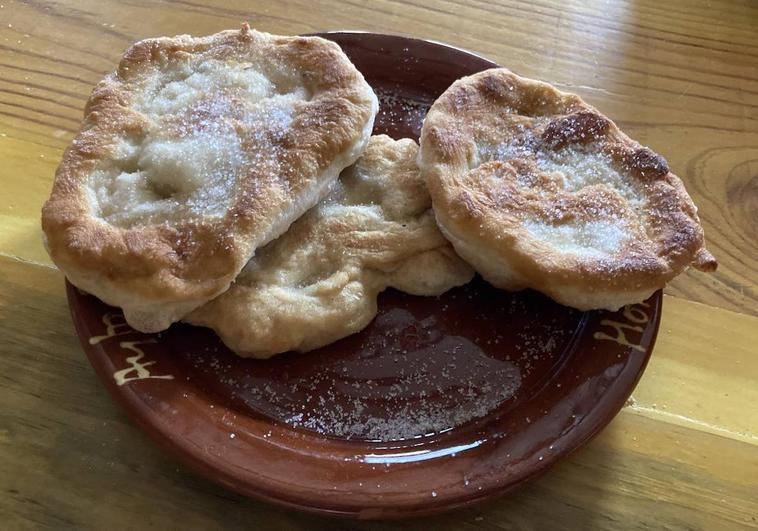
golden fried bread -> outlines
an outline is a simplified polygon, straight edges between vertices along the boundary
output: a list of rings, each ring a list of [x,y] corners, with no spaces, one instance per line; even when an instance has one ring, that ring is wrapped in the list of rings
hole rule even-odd
[[[438,295],[471,279],[474,272],[456,254],[437,228],[431,209],[431,201],[416,166],[417,144],[409,139],[396,141],[382,135],[372,137],[366,151],[354,165],[343,172],[339,181],[329,196],[292,225],[286,233],[256,253],[229,290],[187,316],[186,322],[213,328],[228,346],[242,356],[265,358],[288,350],[307,351],[330,343],[364,328],[377,313],[377,294],[389,286],[417,295]]]
[[[95,88],[86,106],[83,125],[58,167],[52,194],[41,215],[49,255],[72,283],[110,304],[123,307],[126,320],[135,328],[146,332],[162,330],[195,308],[226,290],[256,249],[280,235],[294,221],[326,195],[342,169],[353,163],[368,142],[378,104],[373,91],[335,42],[313,37],[285,37],[256,32],[245,25],[240,31],[226,31],[198,39],[186,35],[140,41],[127,50],[117,69]]]
[[[679,178],[670,172],[665,159],[626,136],[614,123],[575,95],[564,93],[543,82],[522,78],[505,69],[491,69],[456,81],[431,107],[422,129],[419,164],[431,194],[438,224],[461,256],[494,285],[509,290],[535,288],[563,304],[583,310],[601,308],[614,310],[624,305],[642,301],[690,265],[709,272],[716,268],[716,259],[704,248],[704,237],[696,209]]]

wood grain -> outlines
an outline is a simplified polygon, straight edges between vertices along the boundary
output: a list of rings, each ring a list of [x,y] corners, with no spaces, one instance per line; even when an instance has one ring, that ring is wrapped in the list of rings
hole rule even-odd
[[[437,518],[402,523],[349,526],[370,529],[521,529],[716,528],[757,527],[758,504],[758,265],[758,4],[750,1],[552,1],[518,2],[475,0],[274,1],[174,0],[0,1],[0,213],[0,422],[0,514],[8,517],[8,528],[213,528],[332,529],[334,522],[284,511],[241,498],[185,471],[148,441],[111,403],[82,355],[68,315],[61,275],[53,268],[41,244],[38,212],[49,191],[56,164],[78,127],[84,102],[95,83],[114,67],[123,49],[138,38],[182,33],[207,34],[248,21],[260,30],[286,34],[349,28],[404,34],[446,42],[480,53],[524,75],[540,78],[579,94],[613,118],[634,137],[665,155],[698,204],[710,247],[721,263],[716,275],[687,272],[668,286],[658,347],[630,406],[590,445],[540,479],[489,505]]]
[[[682,177],[699,208],[711,249],[720,261],[720,270],[712,276],[689,271],[673,282],[666,292],[688,299],[758,316],[758,290],[753,272],[758,268],[757,243],[758,159],[758,4],[668,1],[665,8],[656,2],[535,2],[522,4],[484,1],[440,0],[430,3],[393,0],[325,2],[316,10],[309,1],[242,3],[238,2],[171,0],[159,3],[135,1],[42,2],[6,0],[0,13],[0,136],[0,147],[9,159],[0,172],[13,200],[0,213],[5,230],[0,239],[0,252],[38,262],[48,262],[39,242],[36,219],[59,157],[79,125],[81,110],[92,86],[115,66],[123,49],[134,40],[150,36],[181,33],[206,34],[250,20],[257,28],[271,32],[296,33],[345,28],[407,34],[449,42],[484,55],[523,74],[551,81],[561,88],[579,93],[614,119],[633,136],[667,156],[673,170]]]
[[[636,392],[635,406],[627,407],[595,441],[546,475],[513,494],[482,506],[447,516],[410,521],[401,527],[412,529],[458,529],[557,528],[570,522],[573,529],[616,529],[624,523],[640,527],[693,527],[711,529],[755,524],[758,502],[754,494],[758,472],[758,418],[744,407],[757,402],[758,363],[749,346],[758,343],[758,317],[742,316],[731,337],[697,334],[705,322],[732,323],[736,314],[667,296],[661,330],[678,340],[662,337],[645,378]],[[117,522],[136,527],[150,526],[189,529],[243,527],[255,522],[276,529],[330,529],[333,521],[300,515],[244,499],[189,473],[154,445],[115,408],[89,366],[74,335],[59,273],[52,269],[0,258],[0,318],[7,341],[0,367],[0,489],[0,512],[20,527],[39,524],[69,527],[105,528]],[[715,362],[713,351],[735,350],[741,363],[727,364]],[[718,392],[722,383],[737,373],[744,387],[727,386],[728,392]],[[364,529],[391,529],[392,524],[365,524]],[[699,368],[694,373],[682,366],[685,350],[687,365]],[[705,381],[709,376],[719,382],[715,387]]]

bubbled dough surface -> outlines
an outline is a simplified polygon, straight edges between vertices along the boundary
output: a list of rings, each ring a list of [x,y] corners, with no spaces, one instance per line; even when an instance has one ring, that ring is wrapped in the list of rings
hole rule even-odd
[[[473,272],[455,253],[436,227],[429,196],[416,167],[417,144],[409,139],[396,141],[382,135],[372,137],[366,151],[356,164],[344,171],[331,194],[299,220],[282,236],[259,251],[247,265],[230,290],[189,315],[186,321],[213,328],[227,345],[241,355],[263,358],[289,350],[307,351],[324,345],[363,329],[377,313],[377,294],[389,286],[417,295],[437,295],[471,280]]]
[[[275,153],[277,140],[285,134],[291,123],[294,108],[309,97],[308,91],[292,76],[288,79],[284,72],[274,76],[262,72],[250,63],[190,57],[187,61],[175,63],[154,71],[143,81],[133,105],[134,110],[150,122],[149,133],[138,141],[125,135],[117,141],[112,163],[94,171],[88,178],[89,197],[94,215],[113,225],[125,228],[158,223],[182,223],[191,218],[221,218],[233,204],[244,169]],[[254,151],[245,148],[249,131],[258,131]]]
[[[620,253],[627,244],[644,235],[645,212],[647,201],[644,191],[639,183],[625,175],[609,156],[595,151],[592,145],[567,146],[557,151],[546,149],[530,151],[506,142],[495,146],[484,144],[479,151],[479,162],[519,160],[527,161],[531,167],[529,172],[516,172],[515,183],[524,192],[536,192],[535,202],[545,202],[550,194],[584,194],[603,193],[611,196],[611,200],[594,211],[595,216],[583,215],[562,216],[539,208],[523,212],[520,219],[521,224],[531,237],[558,253],[590,258],[609,258]]]

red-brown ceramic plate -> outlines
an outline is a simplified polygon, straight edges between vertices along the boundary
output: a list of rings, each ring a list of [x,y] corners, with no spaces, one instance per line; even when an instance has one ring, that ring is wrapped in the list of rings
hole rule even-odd
[[[109,391],[141,428],[196,470],[231,489],[289,507],[327,514],[367,518],[386,518],[433,513],[466,505],[504,492],[537,475],[593,437],[614,417],[631,393],[647,362],[658,329],[662,298],[660,292],[647,301],[616,312],[579,312],[559,305],[534,292],[506,293],[477,280],[437,298],[414,297],[390,290],[380,296],[378,317],[363,332],[311,353],[282,355],[268,361],[243,360],[230,353],[210,330],[176,324],[163,334],[143,335],[125,325],[121,312],[69,286],[68,296],[76,328],[89,359]],[[379,94],[382,105],[375,132],[416,139],[428,105],[457,78],[494,66],[492,62],[458,49],[431,42],[386,35],[342,32],[324,35],[338,42]]]

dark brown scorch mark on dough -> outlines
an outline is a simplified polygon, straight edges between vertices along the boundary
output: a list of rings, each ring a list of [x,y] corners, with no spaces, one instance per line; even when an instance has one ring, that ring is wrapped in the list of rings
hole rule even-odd
[[[601,115],[592,112],[584,111],[565,116],[552,121],[548,125],[542,135],[542,140],[550,147],[556,149],[563,148],[565,145],[573,143],[588,143],[596,140],[606,133],[610,125],[609,120]]]
[[[669,173],[669,168],[666,160],[661,156],[646,147],[642,147],[628,154],[626,158],[625,162],[631,172],[637,177],[641,179],[657,179],[662,177]]]

